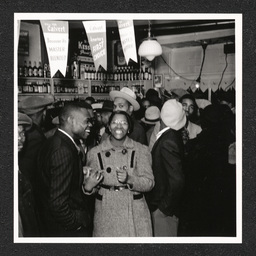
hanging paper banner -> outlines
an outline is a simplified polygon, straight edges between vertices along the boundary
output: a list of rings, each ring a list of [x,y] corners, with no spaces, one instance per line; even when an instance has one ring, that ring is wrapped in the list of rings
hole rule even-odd
[[[51,73],[51,77],[53,77],[58,70],[65,76],[66,75],[66,71],[68,55],[68,41],[69,43],[68,34],[69,33],[68,26],[68,22],[62,21],[54,21],[42,20],[40,21],[43,32],[47,50],[50,67]]]
[[[100,65],[106,70],[107,70],[107,63],[106,42],[106,22],[104,21],[83,21],[83,24],[86,31],[90,46],[96,70],[97,71]]]
[[[129,59],[131,59],[136,62],[137,62],[137,56],[136,49],[135,36],[134,29],[133,20],[119,20],[118,23],[119,32],[123,50],[125,57],[125,59],[128,66]]]

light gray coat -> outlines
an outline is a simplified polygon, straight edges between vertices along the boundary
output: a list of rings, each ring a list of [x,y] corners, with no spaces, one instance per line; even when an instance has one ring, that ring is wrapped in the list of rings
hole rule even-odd
[[[88,158],[87,165],[97,170],[102,170],[104,177],[103,184],[111,186],[118,186],[123,185],[117,180],[116,171],[118,167],[126,169],[129,175],[135,176],[133,187],[119,191],[113,191],[100,187],[98,193],[102,198],[102,200],[96,199],[95,208],[93,236],[116,237],[124,236],[126,237],[137,236],[141,237],[152,236],[152,227],[150,213],[144,196],[139,199],[134,199],[133,195],[150,191],[154,185],[154,178],[151,166],[152,162],[151,156],[148,147],[134,141],[127,136],[122,146],[123,147],[114,147],[111,143],[109,137],[99,145],[95,147],[88,152]]]

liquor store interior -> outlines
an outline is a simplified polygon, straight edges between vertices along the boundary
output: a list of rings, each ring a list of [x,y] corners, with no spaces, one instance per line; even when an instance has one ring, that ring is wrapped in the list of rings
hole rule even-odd
[[[17,52],[15,57],[14,88],[17,103],[18,135],[18,204],[19,213],[17,237],[135,237],[205,237],[237,237],[236,192],[238,179],[236,169],[237,158],[236,154],[237,126],[237,112],[240,116],[240,108],[237,104],[237,49],[241,50],[237,44],[237,18],[233,15],[192,17],[165,15],[113,15],[100,15],[96,18],[91,14],[80,14],[57,18],[50,14],[37,19],[17,14],[18,29],[16,35]]]

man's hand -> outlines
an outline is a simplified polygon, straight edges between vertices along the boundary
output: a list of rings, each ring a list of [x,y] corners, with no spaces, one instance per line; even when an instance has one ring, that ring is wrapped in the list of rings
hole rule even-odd
[[[105,176],[103,176],[101,171],[96,171],[92,170],[92,168],[85,166],[83,169],[84,176],[83,187],[85,191],[90,192],[94,189],[93,188],[97,186],[103,178]]]

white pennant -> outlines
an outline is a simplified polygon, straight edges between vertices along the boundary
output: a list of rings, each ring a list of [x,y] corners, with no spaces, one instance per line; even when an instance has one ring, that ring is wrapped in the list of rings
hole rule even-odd
[[[51,73],[51,77],[53,77],[58,70],[65,76],[66,74],[66,70],[68,55],[68,44],[69,40],[68,37],[69,33],[68,26],[68,22],[62,21],[56,21],[40,20],[43,31],[45,41],[47,50],[50,67]]]
[[[118,23],[120,38],[124,54],[127,65],[128,65],[129,59],[131,59],[136,62],[137,62],[137,57],[136,46],[134,30],[133,20],[117,20]]]

